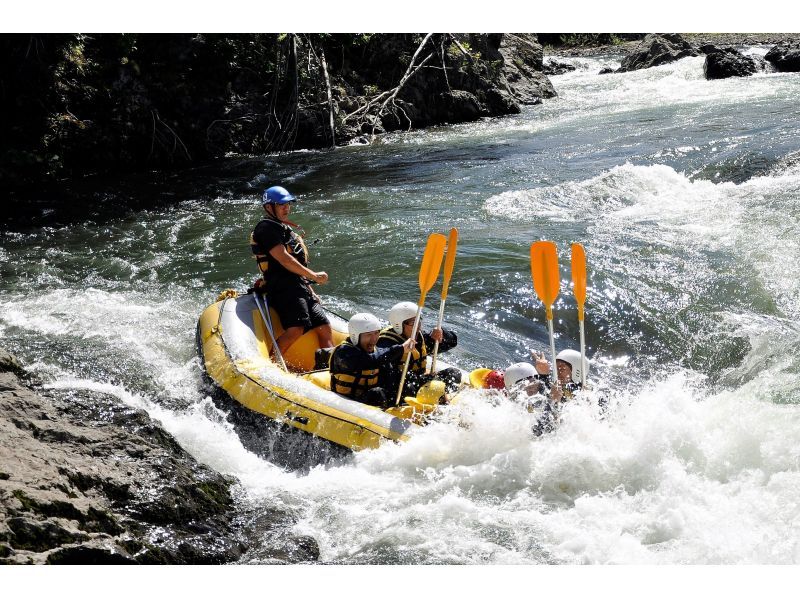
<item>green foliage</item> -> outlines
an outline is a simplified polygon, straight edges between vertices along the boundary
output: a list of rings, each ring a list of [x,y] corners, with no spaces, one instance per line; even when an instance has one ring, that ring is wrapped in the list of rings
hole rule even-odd
[[[585,47],[590,47],[602,45],[617,45],[625,42],[618,34],[612,33],[563,33],[543,34],[539,33],[540,42],[548,46]]]

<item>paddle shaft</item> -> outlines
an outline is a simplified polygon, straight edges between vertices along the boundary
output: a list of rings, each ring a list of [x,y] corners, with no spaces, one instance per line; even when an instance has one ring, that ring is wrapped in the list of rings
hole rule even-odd
[[[581,363],[581,380],[582,388],[586,388],[586,368],[585,345],[585,338],[584,321],[582,317],[579,322],[580,332]]]
[[[409,351],[406,356],[396,399],[396,406],[399,406],[402,395],[403,388],[409,365],[412,351]],[[417,313],[412,330],[412,337],[416,341],[417,333],[421,315],[422,307],[418,305]]]
[[[450,280],[455,262],[458,239],[458,229],[452,228],[448,236],[443,283],[441,297],[441,302],[437,326],[438,330],[442,328],[443,319],[445,304],[448,292]],[[439,340],[435,341],[431,369],[431,373],[435,372],[439,345]]]
[[[581,367],[581,384],[584,388],[586,384],[586,355],[585,344],[584,313],[584,305],[586,297],[586,260],[585,251],[582,245],[578,243],[572,243],[572,271],[573,287],[578,309],[578,315],[580,331]]]
[[[284,371],[288,371],[287,367],[273,332],[271,324],[271,317],[268,322],[267,316],[264,311],[269,309],[264,298],[264,309],[259,300],[258,293],[254,291],[254,298],[257,306],[262,317],[263,322],[272,342],[276,357],[277,356]]]
[[[444,296],[441,301],[438,319],[437,328],[441,330],[443,319],[446,298]],[[436,370],[436,365],[439,343],[438,339],[434,345],[434,350],[432,359],[431,372],[433,374]]]
[[[420,297],[411,337],[415,343],[422,311],[427,293],[434,284],[439,274],[447,240],[441,233],[432,233],[428,238],[420,269],[419,277]],[[399,406],[406,375],[410,361],[411,351],[409,351],[406,357],[401,377],[395,405]]]
[[[554,338],[553,320],[551,315],[547,320],[550,346],[552,355],[553,372],[553,376],[554,384],[557,383],[559,379],[558,374],[555,349]]]

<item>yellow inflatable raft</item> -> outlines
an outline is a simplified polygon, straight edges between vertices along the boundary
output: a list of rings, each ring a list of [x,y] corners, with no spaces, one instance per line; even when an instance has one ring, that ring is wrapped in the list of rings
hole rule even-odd
[[[420,429],[421,416],[434,410],[435,406],[423,404],[419,397],[402,406],[385,411],[343,397],[330,391],[330,376],[327,370],[314,371],[314,352],[319,348],[316,334],[313,330],[303,335],[283,356],[286,362],[301,373],[287,372],[270,358],[272,342],[267,326],[268,321],[275,339],[283,332],[277,314],[270,308],[270,320],[266,321],[263,303],[251,294],[222,298],[205,309],[200,317],[198,327],[198,348],[207,375],[234,400],[252,411],[352,450],[378,447],[382,442],[407,440]],[[346,323],[340,318],[330,315],[335,344],[346,339]]]

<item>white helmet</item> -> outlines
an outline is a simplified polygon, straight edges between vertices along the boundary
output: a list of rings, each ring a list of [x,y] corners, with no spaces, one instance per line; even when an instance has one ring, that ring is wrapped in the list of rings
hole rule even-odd
[[[388,318],[390,323],[397,334],[402,334],[403,328],[403,322],[409,319],[416,317],[418,307],[415,303],[408,301],[404,301],[394,305],[390,310]]]
[[[557,354],[556,359],[568,363],[571,367],[571,377],[573,382],[577,384],[581,383],[582,379],[581,372],[581,353],[573,349],[565,349]],[[587,358],[586,363],[586,375],[588,378],[589,366],[589,361]]]
[[[348,326],[349,338],[354,345],[358,345],[360,335],[366,332],[381,331],[381,325],[378,319],[373,315],[369,313],[356,313],[349,319]]]
[[[525,362],[519,362],[512,365],[505,369],[504,378],[505,389],[509,390],[520,381],[536,376],[537,372],[535,368],[532,364]]]

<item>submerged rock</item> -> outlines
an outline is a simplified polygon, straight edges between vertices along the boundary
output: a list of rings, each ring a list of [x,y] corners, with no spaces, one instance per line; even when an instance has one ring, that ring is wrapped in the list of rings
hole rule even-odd
[[[704,50],[706,57],[704,64],[704,74],[707,79],[720,79],[732,77],[739,77],[750,76],[758,71],[758,65],[755,60],[742,54],[736,50],[731,48],[717,48],[713,46]]]
[[[126,406],[113,396],[87,391],[59,391],[34,388],[21,381],[18,372],[2,371],[0,375],[0,563],[116,564],[129,563],[209,564],[236,561],[249,549],[247,524],[231,493],[232,480],[197,462],[157,423],[144,412]],[[261,522],[260,535],[282,538],[270,553],[274,562],[313,560],[317,552],[312,548],[298,550],[296,545],[309,546],[308,538],[294,539],[283,530],[293,522],[289,515],[275,511],[270,519],[271,529]],[[3,351],[0,363],[12,362]]]
[[[773,65],[778,72],[800,72],[800,42],[783,42],[772,48],[765,56],[765,60]]]
[[[673,62],[686,57],[700,55],[699,51],[680,35],[675,33],[669,34],[648,34],[642,42],[626,57],[622,61],[619,72],[625,72],[648,68]]]

